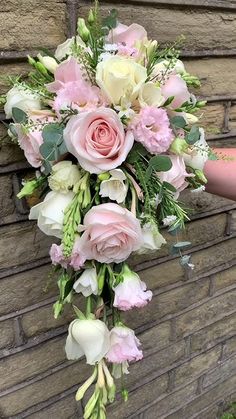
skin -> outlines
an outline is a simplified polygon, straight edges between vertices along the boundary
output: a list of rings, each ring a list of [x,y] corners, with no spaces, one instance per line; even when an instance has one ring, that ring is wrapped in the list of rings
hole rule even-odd
[[[206,191],[211,193],[217,195],[236,201],[236,148],[232,148],[224,149],[217,148],[213,151],[218,154],[221,159],[216,161],[209,160],[205,165],[204,169],[204,173],[208,180],[206,187]]]

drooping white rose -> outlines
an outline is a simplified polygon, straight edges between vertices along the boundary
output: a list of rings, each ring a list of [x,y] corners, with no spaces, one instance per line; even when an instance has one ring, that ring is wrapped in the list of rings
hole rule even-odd
[[[29,220],[37,220],[38,227],[43,231],[46,235],[53,236],[60,238],[62,237],[62,230],[63,224],[64,212],[67,207],[71,202],[74,196],[74,192],[70,191],[66,194],[50,191],[46,196],[43,202],[40,203],[31,208],[29,216]]]
[[[41,108],[41,104],[40,97],[37,93],[33,93],[30,91],[22,87],[14,86],[13,88],[9,90],[6,96],[6,102],[4,108],[4,109],[6,116],[7,120],[8,119],[12,118],[12,108],[15,107],[20,109],[25,112],[29,111],[40,110]]]
[[[205,139],[205,135],[204,130],[203,128],[200,128],[200,138],[194,145],[191,154],[186,154],[186,153],[183,155],[186,166],[190,166],[192,168],[196,170],[203,170],[205,164],[208,159],[209,146],[208,145]]]
[[[141,86],[139,94],[139,102],[142,107],[149,106],[154,106],[159,107],[163,105],[166,99],[162,96],[160,87],[156,86],[155,83],[151,82],[147,82]]]
[[[59,162],[52,167],[52,173],[49,177],[48,179],[50,188],[54,191],[59,191],[62,193],[67,193],[70,188],[71,188],[79,181],[80,177],[80,173],[78,169],[77,165],[73,165],[71,161],[65,161],[67,160]]]
[[[57,62],[53,57],[47,56],[43,56],[40,54],[37,55],[37,56],[39,60],[44,67],[53,74],[54,74],[55,71],[59,64]]]
[[[112,175],[111,176],[108,180],[104,180],[101,182],[99,194],[103,197],[109,197],[109,199],[117,202],[118,203],[122,203],[125,199],[127,194],[128,188],[126,184],[123,182],[127,179],[125,175],[121,169],[115,169],[108,172]]]
[[[119,56],[113,56],[99,63],[97,67],[96,80],[98,85],[111,103],[118,106],[124,98],[125,99],[132,101],[137,98],[140,89],[147,77],[147,72],[146,68],[136,62],[132,59]]]
[[[143,254],[158,250],[160,249],[162,245],[166,243],[166,241],[159,231],[155,223],[149,223],[145,224],[142,228],[143,242],[144,240],[142,247],[138,250],[137,254]]]
[[[98,282],[96,268],[91,268],[84,270],[84,271],[80,276],[75,283],[73,287],[76,293],[80,293],[80,292],[86,297],[87,297],[93,294],[93,295],[97,295],[98,293]]]
[[[69,326],[68,335],[65,348],[67,358],[70,360],[78,359],[84,355],[86,356],[87,364],[94,365],[98,362],[105,356],[108,351],[110,347],[110,334],[108,329],[105,323],[100,320],[96,320],[84,319],[85,320],[75,319]]]
[[[59,45],[57,47],[54,55],[57,60],[60,61],[64,59],[68,54],[68,56],[72,55],[72,51],[71,48],[73,44],[75,41],[75,37],[71,37],[73,38],[68,38],[66,41]],[[78,35],[76,38],[76,43],[81,46],[84,47],[86,46],[82,40]]]

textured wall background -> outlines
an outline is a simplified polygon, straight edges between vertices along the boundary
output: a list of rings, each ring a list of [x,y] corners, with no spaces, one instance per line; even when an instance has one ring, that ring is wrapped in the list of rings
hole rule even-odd
[[[225,404],[236,396],[236,203],[205,194],[189,194],[184,198],[194,210],[191,223],[187,225],[186,238],[192,242],[191,252],[195,270],[185,275],[175,258],[168,256],[168,250],[164,249],[149,260],[135,259],[132,263],[154,291],[153,301],[147,308],[128,314],[130,323],[136,330],[143,344],[145,356],[143,361],[132,366],[127,382],[130,390],[130,401],[124,406],[119,399],[108,417],[150,419],[162,418],[175,419],[213,419],[219,417]],[[29,168],[21,152],[15,146],[0,146],[0,319],[1,323],[0,344],[0,418],[59,419],[82,418],[81,406],[74,403],[74,392],[90,369],[83,363],[70,363],[65,360],[64,347],[69,312],[59,321],[53,319],[51,307],[57,293],[55,279],[49,277],[48,250],[50,239],[42,235],[33,222],[27,221],[27,207],[16,199],[20,179]],[[102,2],[104,10],[118,5],[121,19],[128,23],[135,21],[145,25],[150,35],[162,43],[173,40],[180,34],[185,34],[187,38],[183,54],[188,69],[200,76],[203,85],[198,93],[209,101],[202,121],[212,145],[235,146],[236,135],[236,0],[133,0]],[[32,55],[40,46],[53,48],[74,32],[78,10],[83,14],[87,11],[89,2],[72,0],[2,0],[0,11],[0,75],[23,73],[27,72],[26,56],[29,51]],[[5,136],[5,128],[0,125],[0,136]],[[1,80],[0,93],[7,89]]]

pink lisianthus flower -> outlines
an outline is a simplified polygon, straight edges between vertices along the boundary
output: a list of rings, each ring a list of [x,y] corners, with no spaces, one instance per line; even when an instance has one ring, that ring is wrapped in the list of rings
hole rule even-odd
[[[123,281],[113,288],[115,294],[114,303],[113,305],[123,311],[131,310],[134,307],[144,307],[152,298],[152,291],[146,291],[147,285],[142,281],[141,281],[138,275],[130,270],[126,264],[123,269]]]
[[[70,261],[68,257],[67,259],[63,254],[63,247],[62,245],[52,244],[51,248],[49,252],[53,266],[58,264],[62,266],[62,267],[66,269],[67,268]]]
[[[137,58],[139,54],[139,52],[136,48],[124,45],[125,44],[118,44],[118,50],[117,54],[120,55],[130,57]]]
[[[48,90],[49,91],[53,93],[58,93],[59,90],[65,87],[69,83],[80,82],[84,80],[83,74],[80,66],[76,59],[74,57],[70,57],[69,59],[61,63],[57,68],[54,73],[55,81],[46,85],[46,86]]]
[[[141,41],[147,38],[147,33],[146,31],[141,25],[134,23],[129,26],[119,23],[116,28],[112,29],[109,33],[107,39],[108,42],[112,43],[119,44],[119,43],[124,44],[129,47],[133,47],[135,45],[136,41]]]
[[[143,354],[141,350],[139,350],[140,342],[135,335],[134,331],[132,329],[122,326],[115,326],[110,332],[110,349],[106,355],[106,359],[110,362],[120,364],[126,361],[130,362],[131,361],[137,361],[143,359]]]
[[[131,126],[132,127],[135,140],[143,144],[148,151],[153,154],[159,154],[165,152],[169,149],[170,145],[174,138],[174,135],[170,127],[170,122],[166,110],[152,106],[149,106],[142,108],[140,112],[133,122]]]
[[[190,95],[186,82],[182,79],[180,75],[174,74],[172,74],[165,82],[161,87],[161,92],[163,96],[166,100],[171,97],[174,96],[174,98],[170,105],[171,109],[176,109],[178,108],[184,103],[190,100]]]
[[[72,252],[70,260],[70,266],[76,271],[80,270],[83,266],[86,260],[86,258],[84,254],[82,253],[80,245],[80,237],[78,237],[75,241]]]
[[[183,157],[175,155],[169,155],[170,160],[171,158],[172,165],[171,169],[169,171],[157,173],[162,182],[164,181],[169,183],[174,186],[176,190],[175,197],[175,199],[178,199],[180,192],[184,190],[188,185],[188,183],[185,179],[187,178],[185,177],[190,177],[194,176],[193,174],[189,174],[186,172],[186,168]]]
[[[132,252],[140,248],[142,241],[142,235],[140,223],[130,211],[114,203],[106,203],[91,208],[84,217],[84,232],[80,238],[76,242],[73,253],[83,254],[88,261],[94,259],[97,261],[103,263],[119,263],[127,259]],[[73,260],[73,254],[72,255],[72,262]]]

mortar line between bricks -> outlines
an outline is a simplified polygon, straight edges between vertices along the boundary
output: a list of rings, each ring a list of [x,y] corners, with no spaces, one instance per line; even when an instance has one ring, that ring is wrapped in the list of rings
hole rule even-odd
[[[34,304],[24,308],[7,314],[0,316],[0,322],[16,317],[17,317],[30,312],[49,305],[55,302],[57,298],[56,295],[55,297],[51,297],[38,303]]]

